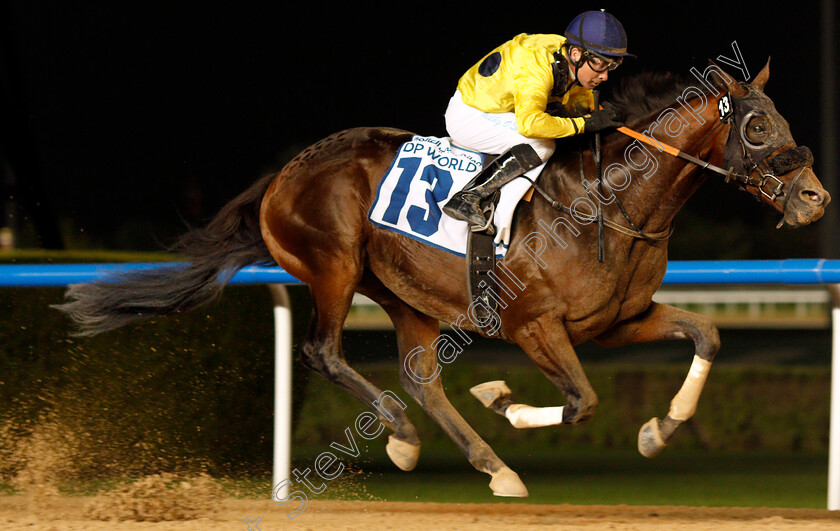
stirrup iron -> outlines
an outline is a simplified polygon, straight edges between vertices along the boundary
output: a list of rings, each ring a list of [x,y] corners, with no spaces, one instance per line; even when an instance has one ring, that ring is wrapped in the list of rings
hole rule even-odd
[[[484,231],[490,229],[492,222],[492,215],[488,221],[481,210],[481,202],[508,183],[523,174],[527,171],[540,165],[542,161],[531,145],[521,144],[515,146],[492,161],[484,168],[466,185],[449,200],[443,208],[444,213],[455,219],[463,220],[474,225],[479,225],[476,220],[480,217],[485,219],[477,229],[471,227],[471,230],[477,230]],[[469,201],[464,199],[467,195],[477,197],[478,201]]]
[[[485,208],[483,213],[487,213],[486,216],[486,222],[483,226],[475,225],[470,225],[470,231],[475,232],[484,232],[486,231],[493,235],[495,231],[493,227],[493,221],[495,210],[495,203],[490,203],[489,207]]]

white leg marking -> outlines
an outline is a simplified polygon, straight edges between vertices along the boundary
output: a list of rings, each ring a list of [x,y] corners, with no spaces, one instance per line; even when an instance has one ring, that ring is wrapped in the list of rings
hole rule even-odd
[[[683,421],[687,420],[693,416],[701,393],[706,381],[712,363],[695,355],[687,377],[682,387],[672,401],[668,415],[674,420]]]
[[[513,426],[518,429],[542,427],[562,424],[564,406],[550,407],[534,407],[523,404],[513,404],[505,410],[505,415]]]

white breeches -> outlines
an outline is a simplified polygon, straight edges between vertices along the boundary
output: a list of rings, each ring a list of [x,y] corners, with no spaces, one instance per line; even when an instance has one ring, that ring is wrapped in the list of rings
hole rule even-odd
[[[556,148],[554,139],[528,138],[517,132],[515,114],[511,112],[501,113],[486,113],[464,103],[460,92],[456,91],[449,103],[445,116],[447,132],[455,143],[468,149],[490,154],[501,154],[516,145],[525,144],[531,145],[544,163],[528,171],[524,175],[535,181]],[[514,210],[518,202],[532,185],[527,179],[517,178],[501,188],[501,196],[495,212],[494,220],[497,230],[495,244],[508,246]]]

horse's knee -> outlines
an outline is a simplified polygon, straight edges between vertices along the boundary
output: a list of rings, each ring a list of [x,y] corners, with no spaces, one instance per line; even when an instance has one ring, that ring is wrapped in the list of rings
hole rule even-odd
[[[427,351],[419,346],[401,358],[399,375],[402,388],[418,401],[436,386],[440,386],[440,375],[442,371],[434,352]]]
[[[307,342],[302,345],[300,360],[304,367],[315,372],[320,373],[320,368],[321,366],[318,346],[313,343]]]
[[[599,404],[599,400],[595,392],[583,394],[579,399],[570,401],[570,403],[563,408],[563,424],[581,424],[589,420],[595,413]]]

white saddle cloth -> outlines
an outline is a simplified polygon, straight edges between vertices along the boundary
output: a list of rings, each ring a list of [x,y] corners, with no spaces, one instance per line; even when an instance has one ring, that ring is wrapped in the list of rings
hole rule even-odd
[[[449,137],[444,138],[415,136],[401,147],[395,159],[380,183],[375,200],[369,212],[369,218],[374,224],[463,257],[466,253],[468,226],[466,222],[454,219],[442,213],[441,209],[452,196],[459,191],[482,169],[485,155],[454,145]],[[496,252],[497,257],[503,257],[506,251],[514,209],[522,196],[531,185],[527,179],[519,178],[504,186],[494,219],[497,233]]]

